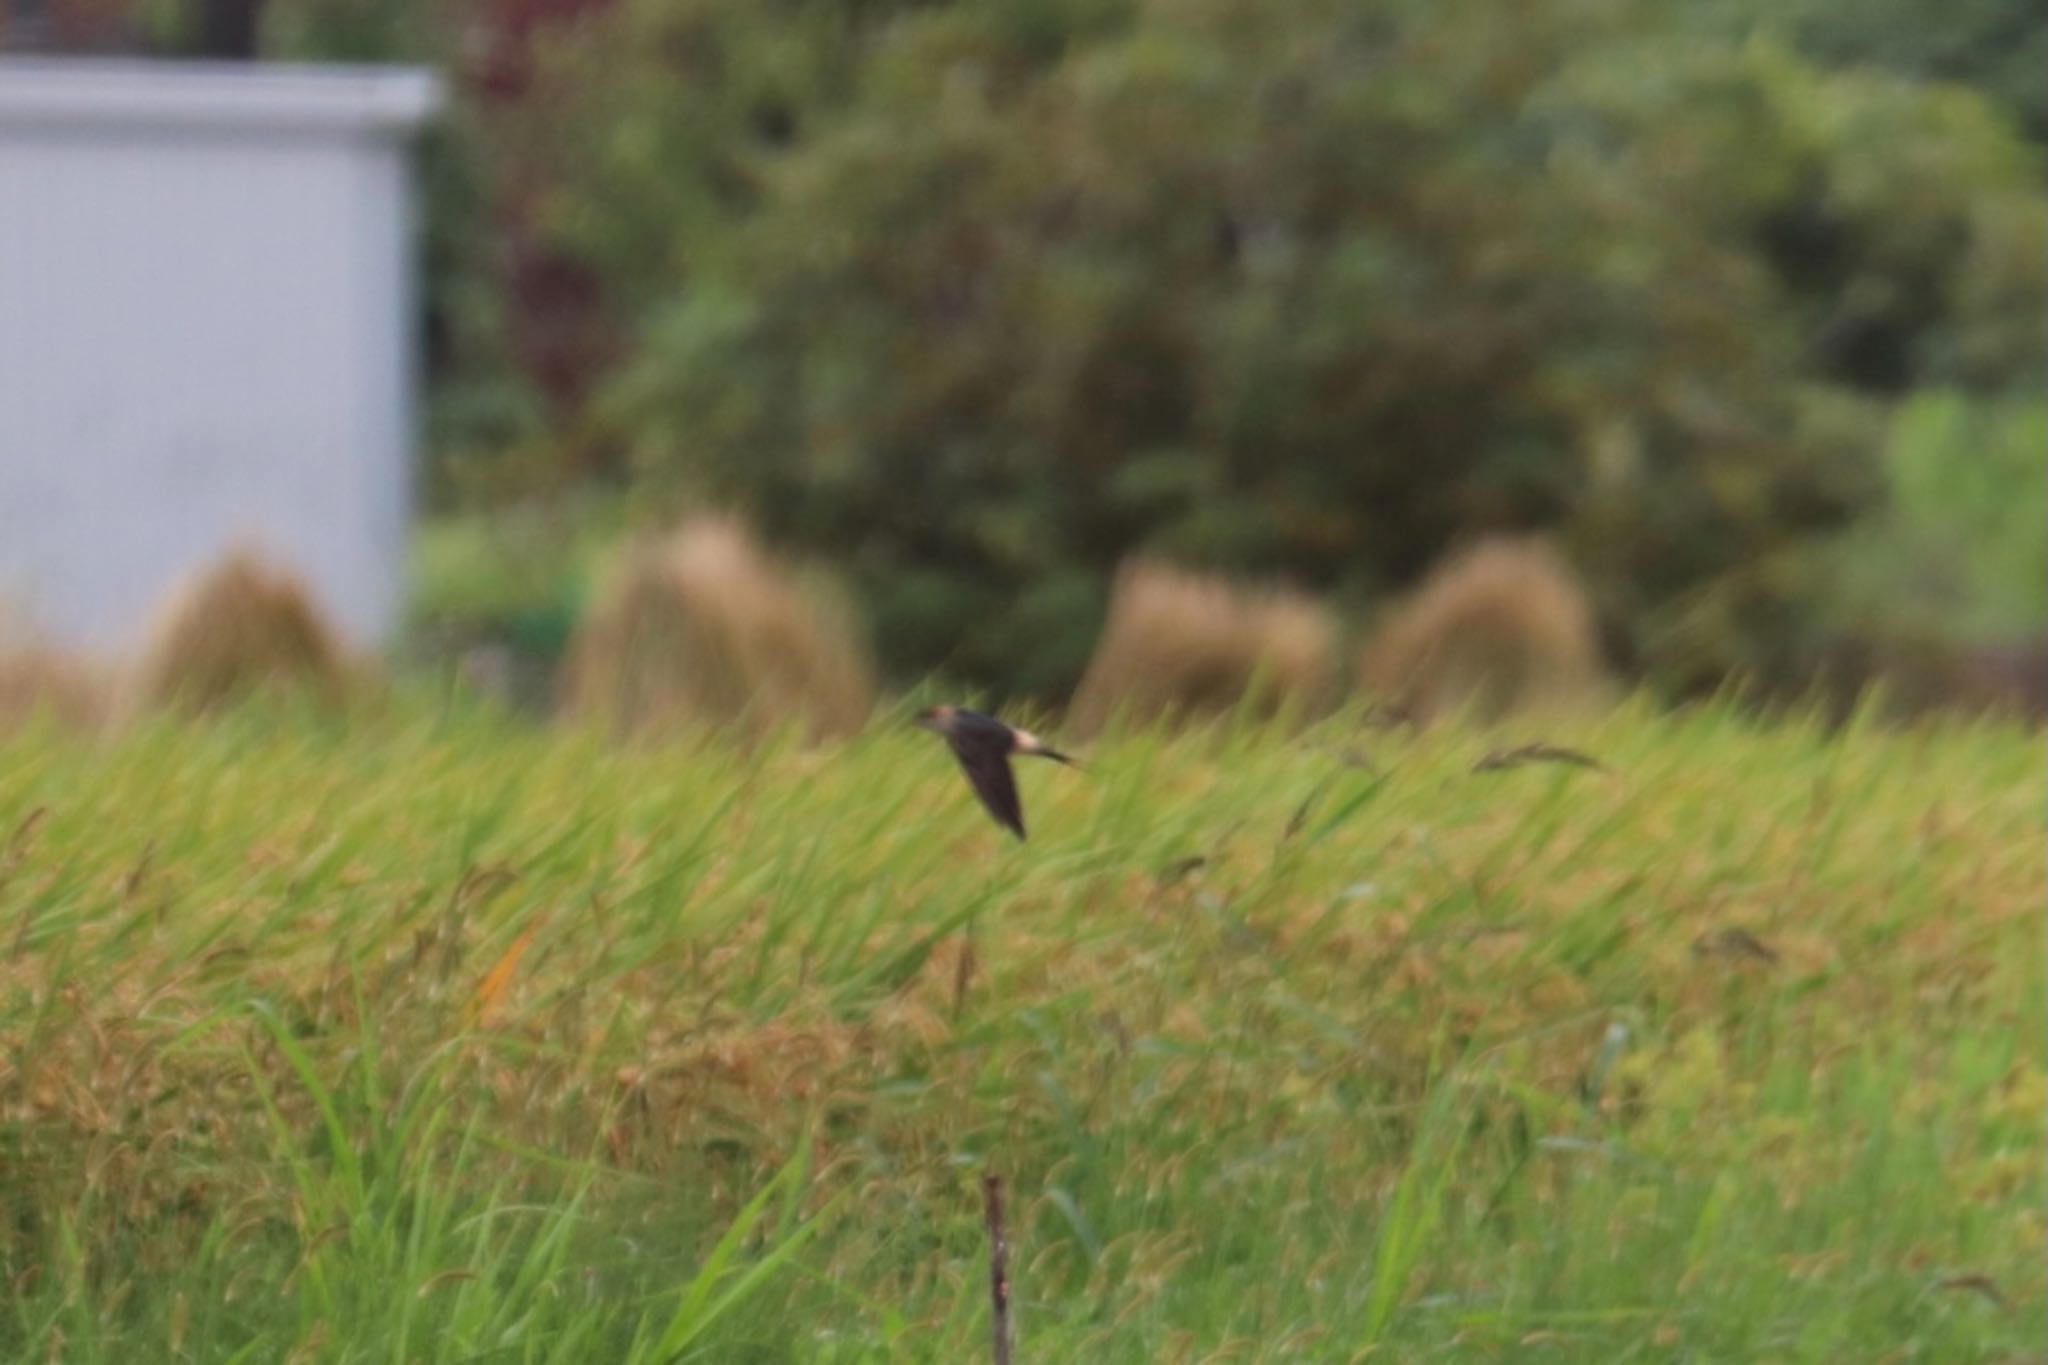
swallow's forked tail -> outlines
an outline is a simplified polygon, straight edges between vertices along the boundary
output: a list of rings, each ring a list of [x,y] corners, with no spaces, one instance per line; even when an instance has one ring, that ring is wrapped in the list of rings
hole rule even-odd
[[[1076,760],[1046,745],[1035,735],[1025,730],[1012,728],[1014,752],[1021,756],[1033,756],[1047,758],[1060,763],[1078,768],[1082,766]]]

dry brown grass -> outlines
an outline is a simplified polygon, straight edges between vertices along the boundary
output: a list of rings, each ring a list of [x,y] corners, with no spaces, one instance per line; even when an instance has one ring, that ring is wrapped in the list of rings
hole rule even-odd
[[[1394,607],[1369,640],[1361,662],[1361,683],[1369,694],[1426,719],[1465,707],[1478,719],[1495,719],[1517,712],[1570,710],[1597,704],[1608,692],[1591,602],[1573,571],[1557,552],[1541,540],[1493,538],[1445,560],[1408,600]]]
[[[41,716],[67,729],[90,731],[98,729],[110,716],[112,701],[110,681],[104,670],[88,660],[22,633],[0,630],[0,734],[14,730]]]
[[[863,725],[874,701],[873,671],[847,611],[807,594],[791,572],[774,560],[739,521],[723,517],[700,517],[663,538],[627,549],[578,627],[571,644],[564,682],[563,709],[573,718],[600,721],[621,736],[657,735],[687,726],[738,724],[760,735],[789,722],[800,722],[812,740],[851,735]]]
[[[1245,702],[1271,712],[1286,704],[1309,716],[1328,701],[1334,674],[1334,630],[1325,610],[1303,595],[1280,589],[1251,589],[1217,576],[1194,574],[1154,562],[1136,561],[1120,569],[1102,636],[1073,701],[1068,724],[1079,735],[1097,734],[1116,714],[1136,723],[1219,714]]]
[[[346,700],[363,677],[302,578],[251,549],[241,547],[175,589],[159,611],[146,644],[124,684],[122,710],[126,715],[169,708],[198,712],[211,711],[254,695],[295,691],[335,704]]]

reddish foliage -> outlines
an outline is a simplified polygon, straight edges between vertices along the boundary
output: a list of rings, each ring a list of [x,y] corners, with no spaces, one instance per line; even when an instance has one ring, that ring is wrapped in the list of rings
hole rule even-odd
[[[612,8],[616,0],[466,0],[462,7],[465,42],[460,46],[466,63],[462,79],[487,100],[519,100],[530,92],[535,74],[535,57],[549,29],[592,17]]]
[[[506,341],[517,369],[541,391],[558,415],[576,412],[615,353],[615,335],[597,276],[585,263],[549,244],[534,225],[532,186],[502,184],[493,213],[498,241],[497,268],[506,293]],[[535,98],[538,57],[555,32],[596,19],[614,6],[617,0],[463,0],[456,79],[483,104],[518,104]]]

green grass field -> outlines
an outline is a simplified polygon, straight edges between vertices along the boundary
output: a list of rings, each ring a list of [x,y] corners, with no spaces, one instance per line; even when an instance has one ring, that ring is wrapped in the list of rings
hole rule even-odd
[[[1361,1360],[1954,1361],[2016,1359],[2042,1340],[2044,1045],[2042,754],[2037,735],[1993,726],[1847,732],[1635,710],[1545,736],[1596,752],[1610,767],[1471,770],[1488,748],[1538,734],[1387,733],[1334,722],[1296,739],[1256,727],[1104,742],[1081,773],[1030,764],[1020,774],[1034,838],[1017,847],[984,819],[940,744],[890,716],[847,748],[746,753],[714,742],[639,755],[417,703],[353,724],[266,713],[93,744],[41,732],[0,742],[0,1194],[0,1359],[31,1361],[975,1361],[989,1358],[982,1175],[1007,1181],[1019,1361]]]

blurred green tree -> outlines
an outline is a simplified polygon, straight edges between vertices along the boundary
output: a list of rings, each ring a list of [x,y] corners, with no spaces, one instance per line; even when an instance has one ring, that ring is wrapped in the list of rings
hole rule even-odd
[[[1106,571],[1138,548],[1368,596],[1410,581],[1451,543],[1478,530],[1553,528],[1596,582],[1620,646],[1680,691],[1775,667],[1818,573],[1810,547],[1876,496],[1879,400],[1923,382],[1999,385],[2037,359],[2044,223],[2032,152],[1979,99],[1888,78],[1827,72],[1767,43],[1730,47],[1674,36],[1657,6],[1594,0],[1478,12],[1416,3],[990,0],[941,8],[627,0],[631,21],[569,59],[610,72],[591,156],[562,170],[555,221],[605,267],[616,297],[644,301],[642,337],[607,412],[655,488],[740,500],[777,536],[840,557],[865,589],[888,661],[907,672],[942,666],[1000,690],[1056,694],[1076,677],[1099,622]]]
[[[1651,0],[1559,0],[1485,13],[1413,0],[952,0],[372,0],[277,0],[272,50],[305,56],[453,55],[466,95],[428,167],[438,450],[525,448],[551,422],[555,447],[624,449],[653,501],[738,501],[776,536],[846,564],[871,606],[885,660],[905,674],[941,666],[1001,691],[1057,695],[1080,673],[1116,560],[1141,549],[1221,568],[1278,573],[1367,602],[1410,582],[1455,540],[1491,529],[1553,529],[1597,586],[1617,650],[1679,691],[1786,669],[1831,565],[1821,542],[1886,496],[1881,431],[1896,400],[1934,384],[1972,405],[2038,379],[2048,230],[2037,153],[1984,98],[1895,73],[1956,74],[1721,7],[1719,34]],[[580,417],[594,375],[604,399],[596,442]],[[1838,0],[1797,0],[1796,14],[1855,18]]]
[[[1768,33],[1829,66],[1882,68],[1920,79],[1970,85],[2007,111],[2034,140],[2048,142],[2048,32],[2048,11],[2034,0],[1706,0],[1693,17],[1718,34]]]
[[[2048,401],[2035,391],[1986,402],[1953,390],[1929,390],[1898,406],[1884,449],[1884,465],[1891,496],[1882,512],[1869,518],[1843,541],[1845,624],[1869,634],[1887,625],[1910,630],[1925,639],[1956,635],[1991,641],[2035,641],[2048,635],[2048,528],[2043,527],[2043,510],[2048,507]]]

